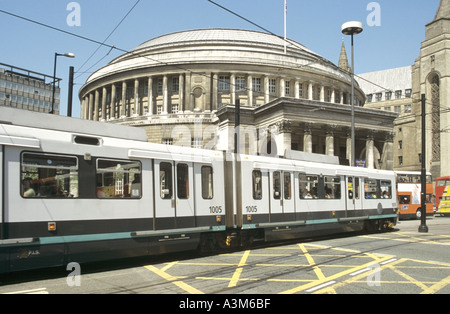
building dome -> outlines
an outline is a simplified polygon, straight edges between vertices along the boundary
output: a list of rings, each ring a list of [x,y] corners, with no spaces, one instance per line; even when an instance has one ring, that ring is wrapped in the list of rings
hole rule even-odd
[[[342,69],[301,44],[275,35],[254,31],[230,29],[200,29],[164,35],[150,40],[113,60],[109,64],[93,73],[80,90],[79,95],[81,102],[81,118],[112,123],[132,125],[146,128],[150,141],[171,144],[179,144],[191,146],[225,150],[231,147],[231,127],[234,123],[229,114],[238,103],[243,111],[243,124],[257,128],[268,128],[272,125],[292,125],[293,132],[307,130],[315,118],[319,123],[313,127],[324,133],[322,124],[327,118],[317,115],[330,112],[334,130],[347,134],[350,123],[351,76],[347,69]],[[356,104],[360,111],[366,96],[357,84],[355,91]],[[315,147],[313,143],[305,144],[303,139],[298,139],[291,147]],[[298,118],[286,124],[284,116],[290,109],[294,113],[289,116]],[[309,150],[321,152],[324,144]],[[284,108],[274,117],[274,108]],[[212,145],[207,138],[216,138]],[[191,132],[186,136],[179,136],[180,133]],[[256,132],[259,139],[262,132]]]
[[[282,69],[301,69],[305,71],[329,72],[345,81],[349,79],[333,64],[299,43],[270,34],[246,30],[218,29],[202,29],[200,30],[186,31],[165,35],[149,40],[127,53],[117,58],[105,67],[97,71],[87,79],[87,85],[99,79],[119,73],[140,70],[151,67],[172,66],[178,66],[180,71],[196,71],[190,67],[194,64],[215,63],[240,64],[277,67],[278,72]],[[286,45],[287,54],[283,53]]]

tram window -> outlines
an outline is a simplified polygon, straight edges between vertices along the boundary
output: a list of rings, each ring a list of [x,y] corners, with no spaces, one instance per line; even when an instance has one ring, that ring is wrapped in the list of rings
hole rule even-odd
[[[301,199],[317,199],[318,197],[319,184],[319,180],[318,176],[300,174],[299,177],[299,194]]]
[[[178,164],[177,167],[177,194],[179,199],[188,199],[189,197],[189,168],[187,164]]]
[[[340,177],[325,177],[325,182],[324,180],[325,186],[325,199],[341,199],[341,186]]]
[[[24,153],[22,156],[21,169],[21,178],[22,182],[21,195],[25,198],[30,198],[34,197],[43,198],[76,198],[79,196],[78,191],[78,160],[76,157],[47,154]]]
[[[273,175],[273,195],[274,199],[278,200],[281,199],[281,173],[279,172],[274,172]]]
[[[366,179],[364,185],[365,195],[365,199],[376,199],[377,197],[377,191],[378,187],[377,180],[373,179]]]
[[[390,199],[392,198],[392,182],[390,181],[381,180],[380,183],[381,194],[381,198]]]
[[[172,174],[172,165],[169,163],[161,163],[160,166],[160,195],[162,199],[171,199],[173,195]]]
[[[142,194],[141,179],[141,166],[140,162],[134,161],[119,161],[115,160],[97,159],[97,198],[140,198]]]
[[[262,175],[261,171],[257,170],[256,170],[254,171],[253,172],[252,178],[253,194],[253,198],[256,200],[261,200],[262,198]]]
[[[203,166],[201,170],[202,180],[202,195],[203,199],[213,199],[214,194],[213,193],[213,171],[212,167],[208,166]]]
[[[94,146],[98,146],[100,145],[100,141],[98,138],[94,138],[81,136],[75,136],[74,138],[74,142],[78,144],[81,144]]]
[[[284,173],[284,199],[287,200],[291,200],[292,196],[291,190],[291,173]]]

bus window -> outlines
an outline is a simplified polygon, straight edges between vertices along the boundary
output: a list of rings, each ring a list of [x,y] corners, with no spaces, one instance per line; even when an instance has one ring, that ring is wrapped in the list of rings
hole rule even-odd
[[[21,170],[22,189],[20,189],[22,197],[27,198],[35,197],[46,198],[63,198],[67,197],[78,198],[78,160],[76,157],[45,154],[25,153],[22,155]]]
[[[208,166],[203,166],[201,170],[202,180],[202,195],[203,199],[213,199],[214,194],[213,191],[213,171],[212,167]]]
[[[411,202],[411,196],[409,195],[400,195],[399,198],[399,204],[410,204]]]

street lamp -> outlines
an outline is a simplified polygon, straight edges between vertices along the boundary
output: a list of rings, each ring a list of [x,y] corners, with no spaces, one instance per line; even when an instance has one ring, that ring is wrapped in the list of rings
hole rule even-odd
[[[354,101],[355,103],[354,90],[354,35],[360,34],[363,30],[363,23],[356,21],[351,21],[342,25],[342,33],[345,35],[351,35],[352,57],[351,77],[352,79],[351,103],[351,116],[352,120],[351,125],[351,166],[354,167],[355,165],[355,116]]]
[[[52,107],[50,113],[51,114],[55,113],[54,112],[55,98],[56,80],[56,73],[57,61],[57,57],[60,56],[71,58],[75,58],[75,55],[72,53],[67,53],[63,54],[55,53],[54,64],[54,69],[53,82],[52,101]]]

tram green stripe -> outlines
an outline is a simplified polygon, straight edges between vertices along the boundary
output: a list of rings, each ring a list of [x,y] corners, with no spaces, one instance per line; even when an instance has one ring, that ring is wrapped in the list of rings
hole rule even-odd
[[[51,237],[39,238],[39,241],[37,242],[43,245],[54,244],[70,243],[81,242],[87,242],[98,241],[113,240],[126,239],[131,238],[130,232],[125,232],[123,233],[101,234],[79,235],[69,236]]]

